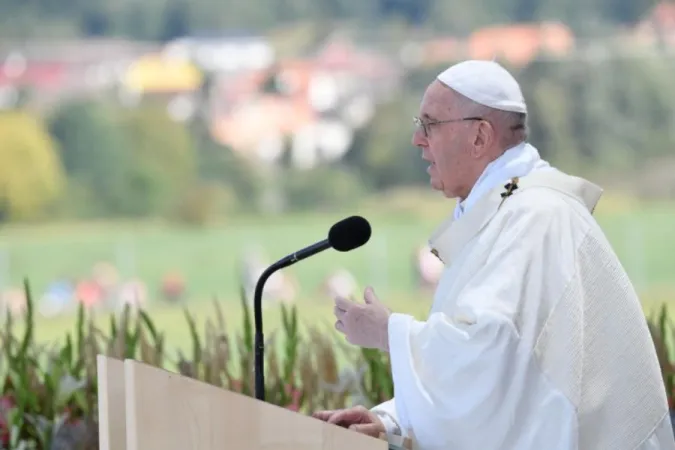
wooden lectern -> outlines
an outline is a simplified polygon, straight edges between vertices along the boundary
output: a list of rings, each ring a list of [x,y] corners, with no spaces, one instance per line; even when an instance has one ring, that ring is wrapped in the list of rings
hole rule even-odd
[[[397,444],[370,437],[299,414],[292,411],[186,377],[132,360],[122,361],[101,355],[97,358],[99,406],[99,438],[101,450],[286,450],[386,450],[390,448],[403,448],[404,443]]]

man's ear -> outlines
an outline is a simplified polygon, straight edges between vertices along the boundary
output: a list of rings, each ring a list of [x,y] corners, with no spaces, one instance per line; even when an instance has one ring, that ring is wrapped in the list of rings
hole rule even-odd
[[[482,157],[493,144],[495,136],[495,132],[494,128],[490,122],[483,120],[479,121],[471,143],[473,156],[476,158]]]

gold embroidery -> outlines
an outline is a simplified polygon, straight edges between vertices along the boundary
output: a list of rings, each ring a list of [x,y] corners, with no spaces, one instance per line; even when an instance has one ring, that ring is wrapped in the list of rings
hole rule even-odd
[[[501,193],[502,200],[500,203],[499,207],[501,207],[504,202],[504,200],[512,195],[514,191],[518,189],[518,187],[519,177],[515,177],[513,178],[512,178],[510,183],[508,183],[503,187],[507,190],[505,192]]]
[[[431,251],[431,253],[435,256],[442,262],[444,261],[440,258],[438,251],[436,249],[432,248]]]

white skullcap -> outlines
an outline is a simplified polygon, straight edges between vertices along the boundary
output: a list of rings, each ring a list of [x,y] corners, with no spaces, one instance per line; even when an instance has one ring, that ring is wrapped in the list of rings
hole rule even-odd
[[[527,112],[526,104],[519,85],[513,76],[497,62],[484,60],[468,60],[452,66],[438,75],[437,79],[448,87],[479,104],[499,110],[523,113]]]

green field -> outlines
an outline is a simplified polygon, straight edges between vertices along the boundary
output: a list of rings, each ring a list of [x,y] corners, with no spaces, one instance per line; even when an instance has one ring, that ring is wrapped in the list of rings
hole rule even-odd
[[[399,310],[424,315],[429,304],[429,295],[416,292],[412,264],[412,251],[423,243],[439,221],[452,210],[453,204],[426,194],[409,191],[374,200],[348,212],[321,213],[270,218],[236,218],[202,229],[172,227],[162,223],[130,223],[66,224],[4,227],[0,232],[0,256],[4,256],[4,268],[0,265],[0,277],[6,277],[5,285],[20,286],[21,279],[28,276],[37,295],[56,277],[87,277],[96,261],[114,262],[124,277],[136,276],[147,282],[151,298],[156,293],[164,273],[177,270],[185,278],[190,296],[188,307],[203,319],[211,313],[210,299],[217,298],[237,326],[239,319],[237,273],[239,260],[244,250],[253,244],[261,246],[272,261],[323,238],[332,223],[350,214],[359,214],[368,218],[373,228],[373,237],[366,246],[347,254],[327,251],[286,270],[297,280],[300,290],[301,317],[311,321],[323,319],[330,323],[330,300],[319,290],[322,280],[333,270],[341,267],[353,272],[361,286],[372,284],[383,299]],[[675,205],[636,205],[620,198],[610,197],[601,204],[597,214],[598,219],[647,304],[675,299],[675,241],[672,237],[675,226]],[[161,328],[170,333],[171,340],[179,343],[188,336],[180,310],[155,304],[149,307]],[[64,328],[72,324],[72,318],[39,320],[37,335],[45,340],[61,336]],[[266,329],[272,329],[277,322],[277,314],[270,310]],[[377,213],[371,213],[375,204]]]

